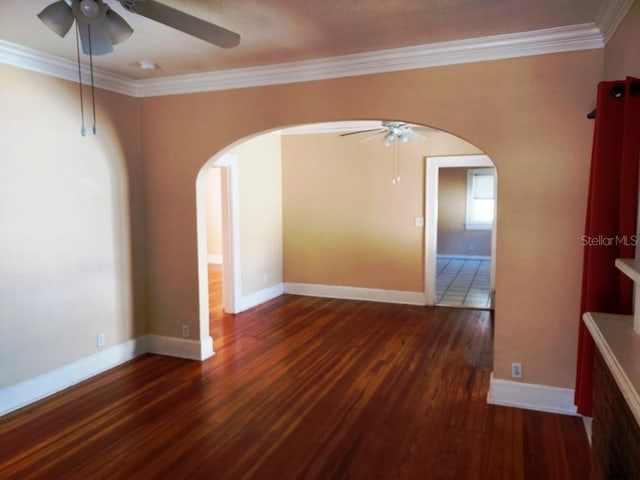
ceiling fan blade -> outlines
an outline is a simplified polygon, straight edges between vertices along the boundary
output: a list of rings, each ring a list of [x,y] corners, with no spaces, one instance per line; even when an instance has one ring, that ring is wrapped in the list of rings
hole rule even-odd
[[[419,125],[420,126],[413,126],[410,128],[414,131],[431,132],[435,132],[439,131],[438,129],[431,127]]]
[[[385,130],[383,129],[377,128],[375,129],[370,129],[353,132],[351,132],[340,134],[340,136],[346,136],[364,133],[368,132],[377,131],[379,132]]]
[[[128,10],[196,37],[223,48],[229,48],[237,46],[240,41],[240,35],[217,25],[210,23],[176,9],[152,0],[119,0],[122,5]]]
[[[89,24],[78,18],[77,21],[83,53],[89,55],[103,55],[113,51],[113,43],[107,31],[102,24]]]
[[[373,134],[367,136],[360,141],[362,142],[366,142],[376,138],[380,138],[380,135],[386,132],[386,130],[384,129],[382,129]]]
[[[406,132],[409,138],[409,140],[423,141],[426,140],[426,137],[418,133],[417,133],[411,129],[410,129]]]

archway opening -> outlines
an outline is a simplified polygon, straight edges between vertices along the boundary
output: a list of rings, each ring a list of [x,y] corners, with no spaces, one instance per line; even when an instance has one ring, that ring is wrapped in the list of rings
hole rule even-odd
[[[203,167],[198,177],[198,247],[201,338],[210,336],[209,274],[207,244],[206,204],[208,200],[205,185],[210,168],[220,168],[222,184],[223,266],[222,297],[218,303],[228,315],[238,313],[285,293],[434,306],[434,281],[431,275],[436,251],[428,235],[433,209],[428,197],[429,158],[485,155],[477,147],[450,133],[432,128],[416,129],[417,137],[385,145],[386,132],[379,133],[382,121],[311,124],[263,133],[237,142],[211,158]]]

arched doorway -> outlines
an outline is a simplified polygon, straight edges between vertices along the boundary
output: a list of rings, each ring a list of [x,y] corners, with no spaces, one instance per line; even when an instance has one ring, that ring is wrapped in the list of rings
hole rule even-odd
[[[221,166],[225,180],[225,238],[224,296],[225,312],[237,313],[284,293],[423,305],[434,303],[428,301],[429,281],[424,222],[429,216],[425,208],[426,157],[437,155],[469,155],[482,153],[479,149],[460,138],[443,131],[431,129],[426,133],[424,141],[408,142],[398,147],[398,166],[390,148],[374,138],[361,138],[343,133],[367,127],[366,123],[316,124],[282,130],[277,138],[273,132],[244,139],[251,143],[266,135],[279,139],[282,179],[282,261],[280,282],[272,282],[272,275],[243,239],[242,219],[248,210],[244,207],[241,192],[248,177],[241,169],[248,148],[242,150],[244,141],[235,143],[209,160],[198,176],[200,182],[203,172],[212,165]],[[200,326],[203,332],[209,332],[209,319],[205,241],[206,229],[198,213],[200,292]],[[254,155],[264,157],[266,148],[260,148]],[[395,181],[399,167],[402,173],[400,182]],[[204,199],[198,194],[198,212]],[[248,176],[256,174],[248,169]]]

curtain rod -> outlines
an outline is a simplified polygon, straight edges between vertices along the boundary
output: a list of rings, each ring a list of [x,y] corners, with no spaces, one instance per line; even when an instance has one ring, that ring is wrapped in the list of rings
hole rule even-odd
[[[610,94],[613,98],[622,98],[625,93],[625,85],[616,85],[611,89]],[[640,95],[640,82],[630,82],[629,93],[633,96]],[[586,115],[587,118],[592,120],[596,118],[597,109],[594,109]]]

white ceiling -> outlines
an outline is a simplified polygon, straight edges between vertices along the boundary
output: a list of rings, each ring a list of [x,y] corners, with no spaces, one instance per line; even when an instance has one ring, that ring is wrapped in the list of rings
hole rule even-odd
[[[99,69],[132,79],[144,79],[278,64],[419,45],[571,26],[610,27],[620,15],[621,6],[625,13],[634,0],[321,0],[160,0],[166,4],[239,33],[241,37],[240,46],[227,51],[124,10],[116,0],[104,0],[134,28],[135,32],[127,41],[115,46],[114,53],[94,58],[94,63]],[[47,54],[74,61],[76,52],[73,30],[62,40],[40,22],[36,15],[53,0],[1,0],[0,5],[0,40],[31,48]],[[141,70],[138,64],[142,59],[158,63],[158,71]]]

